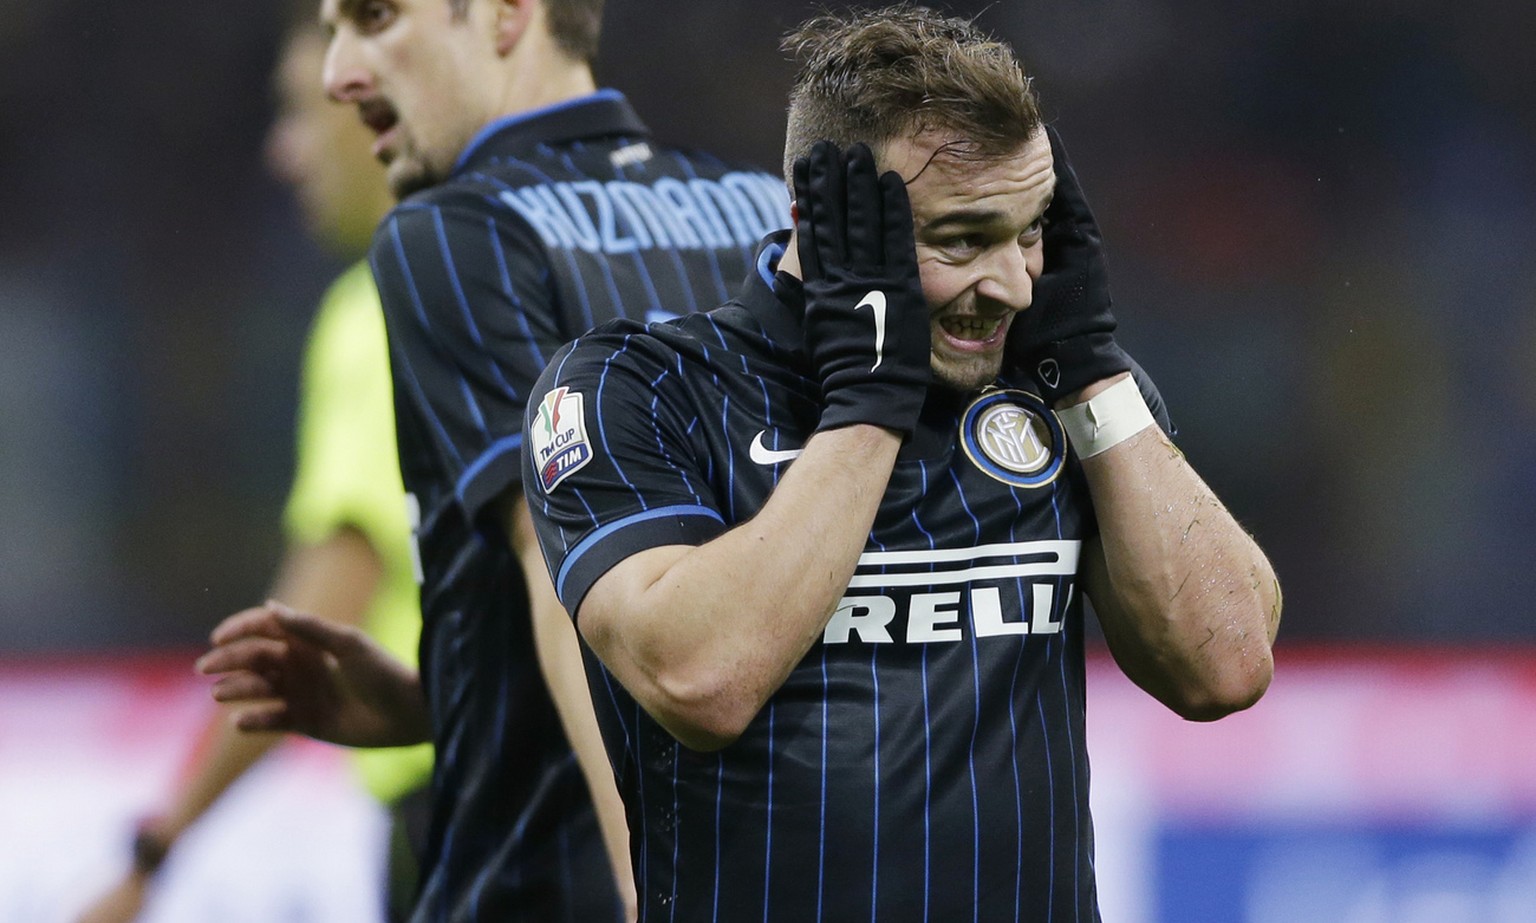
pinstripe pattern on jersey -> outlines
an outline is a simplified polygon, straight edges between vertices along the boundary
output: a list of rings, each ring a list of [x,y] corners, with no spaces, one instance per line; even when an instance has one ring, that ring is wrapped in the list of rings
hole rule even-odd
[[[599,715],[626,799],[636,846],[643,920],[1097,920],[1083,727],[1082,606],[1076,584],[1081,544],[1095,529],[1080,468],[1072,460],[1057,480],[1034,486],[1006,483],[979,469],[956,444],[969,396],[935,394],[924,409],[918,434],[904,447],[840,611],[847,636],[824,635],[737,742],[715,754],[697,754],[674,744],[665,767],[627,745],[633,739],[669,738],[610,675],[600,671]],[[767,446],[799,447],[815,428],[819,394],[801,355],[792,284],[775,294],[764,271],[735,301],[713,312],[643,329],[633,323],[603,326],[556,357],[535,392],[567,386],[584,394],[588,428],[608,420],[608,437],[592,462],[547,494],[530,481],[528,495],[547,557],[563,576],[559,594],[571,610],[607,568],[643,547],[708,540],[707,530],[690,540],[676,516],[647,517],[648,510],[705,508],[727,528],[757,513],[786,467],[751,463],[747,447],[760,431]],[[672,792],[664,804],[650,795],[663,784]]]
[[[768,190],[784,188],[780,179],[656,144],[620,95],[606,92],[493,124],[476,137],[448,180],[401,203],[381,225],[369,258],[386,308],[403,479],[423,511],[418,540],[423,568],[421,668],[439,756],[434,773],[434,813],[416,921],[602,921],[618,914],[610,874],[586,790],[535,662],[524,578],[489,507],[519,482],[523,411],[537,376],[561,345],[596,322],[717,300],[722,278],[747,273],[751,252],[734,238],[695,234],[691,246],[618,247],[629,221],[673,221],[673,214],[654,198],[615,210],[613,195],[641,196],[663,181],[679,185],[692,211],[703,214],[702,192],[729,183],[762,194],[764,205],[740,216],[763,234],[787,222],[787,199],[773,205]]]

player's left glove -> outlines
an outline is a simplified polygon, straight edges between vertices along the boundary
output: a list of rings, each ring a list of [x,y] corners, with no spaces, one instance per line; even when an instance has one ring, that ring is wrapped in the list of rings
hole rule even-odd
[[[1056,186],[1051,204],[1046,210],[1043,237],[1043,272],[1035,288],[1032,305],[1010,331],[1006,356],[1009,365],[1033,377],[1049,404],[1092,383],[1131,369],[1131,361],[1112,336],[1116,327],[1100,231],[1054,128],[1046,127],[1056,172]]]

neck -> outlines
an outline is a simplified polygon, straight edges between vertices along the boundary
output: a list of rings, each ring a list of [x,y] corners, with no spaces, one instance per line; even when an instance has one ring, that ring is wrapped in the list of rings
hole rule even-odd
[[[798,255],[798,233],[792,233],[785,246],[785,250],[777,266],[777,271],[785,273],[797,279],[803,279],[803,276]]]
[[[559,73],[544,72],[534,78],[509,84],[507,94],[503,96],[502,116],[519,114],[536,110],[594,93],[597,88],[590,69],[583,64],[566,69]]]
[[[574,60],[560,51],[546,31],[536,21],[507,53],[503,62],[497,117],[521,114],[591,94],[597,89],[591,68],[586,62]]]

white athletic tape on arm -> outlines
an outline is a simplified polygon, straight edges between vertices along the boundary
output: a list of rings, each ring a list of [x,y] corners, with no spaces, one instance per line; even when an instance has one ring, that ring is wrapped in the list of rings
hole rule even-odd
[[[1156,423],[1134,379],[1129,376],[1082,403],[1055,412],[1078,456],[1085,459],[1101,453]]]

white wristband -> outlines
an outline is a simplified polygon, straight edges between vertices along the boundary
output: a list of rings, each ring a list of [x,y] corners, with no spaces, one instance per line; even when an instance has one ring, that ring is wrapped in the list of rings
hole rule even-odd
[[[1101,453],[1156,423],[1134,379],[1128,376],[1084,402],[1055,411],[1078,457],[1086,459]]]

